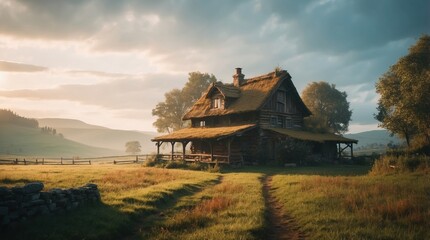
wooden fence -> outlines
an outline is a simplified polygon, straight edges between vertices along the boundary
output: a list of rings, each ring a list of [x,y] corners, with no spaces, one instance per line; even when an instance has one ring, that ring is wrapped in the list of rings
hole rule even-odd
[[[96,163],[101,164],[137,164],[142,163],[150,159],[156,159],[160,161],[177,161],[194,162],[211,163],[232,164],[231,160],[229,156],[220,155],[202,154],[188,154],[177,153],[173,154],[160,154],[158,155],[154,154],[134,155],[116,156],[112,156],[89,158],[78,158],[80,157],[66,158],[63,157],[59,158],[22,158],[0,159],[0,165],[70,165],[80,165],[84,164],[89,165]]]
[[[27,158],[18,159],[20,158],[16,158],[14,159],[0,159],[0,165],[53,165],[69,165],[86,164],[91,165],[91,161],[90,159],[68,158],[35,158],[31,159]]]

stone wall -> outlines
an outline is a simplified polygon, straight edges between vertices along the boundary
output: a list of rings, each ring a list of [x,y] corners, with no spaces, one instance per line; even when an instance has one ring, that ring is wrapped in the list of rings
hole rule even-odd
[[[34,183],[29,183],[22,187],[11,187],[13,188],[0,187],[0,226],[6,226],[12,223],[20,222],[31,217],[39,215],[44,215],[68,211],[88,202],[96,202],[100,201],[100,194],[96,184],[89,183],[82,187],[77,188],[63,189],[56,188],[43,192],[44,184],[40,182],[32,182]]]

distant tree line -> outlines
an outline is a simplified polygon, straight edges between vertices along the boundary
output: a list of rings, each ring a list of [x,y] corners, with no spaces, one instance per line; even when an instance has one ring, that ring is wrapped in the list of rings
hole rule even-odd
[[[56,129],[50,127],[44,126],[46,127],[41,127],[41,132],[45,134],[49,134],[56,135],[57,133]]]
[[[32,128],[38,128],[39,124],[37,120],[36,119],[28,118],[23,117],[18,115],[12,111],[7,109],[0,109],[0,123],[5,124],[11,124]]]

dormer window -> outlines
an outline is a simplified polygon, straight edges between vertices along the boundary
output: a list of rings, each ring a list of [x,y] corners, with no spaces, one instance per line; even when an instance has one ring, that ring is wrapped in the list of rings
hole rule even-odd
[[[224,101],[222,97],[220,96],[215,96],[212,100],[212,108],[215,109],[223,109],[224,107]]]

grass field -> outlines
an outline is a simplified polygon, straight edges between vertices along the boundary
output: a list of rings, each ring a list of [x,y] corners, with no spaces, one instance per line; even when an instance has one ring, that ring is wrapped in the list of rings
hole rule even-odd
[[[330,165],[317,167],[280,168],[260,167],[248,167],[226,170],[220,173],[143,167],[139,165],[105,165],[84,166],[0,166],[0,185],[12,186],[24,184],[31,181],[43,181],[47,189],[57,187],[77,187],[89,182],[98,184],[102,197],[102,203],[79,208],[78,210],[54,216],[44,216],[28,220],[20,224],[14,229],[0,233],[0,239],[93,239],[265,239],[267,224],[265,216],[265,200],[262,193],[262,179],[266,176],[272,176],[272,187],[270,191],[283,206],[278,210],[294,218],[301,230],[310,239],[430,239],[430,176],[426,173],[408,173],[383,175],[368,175],[369,166],[359,166]]]

